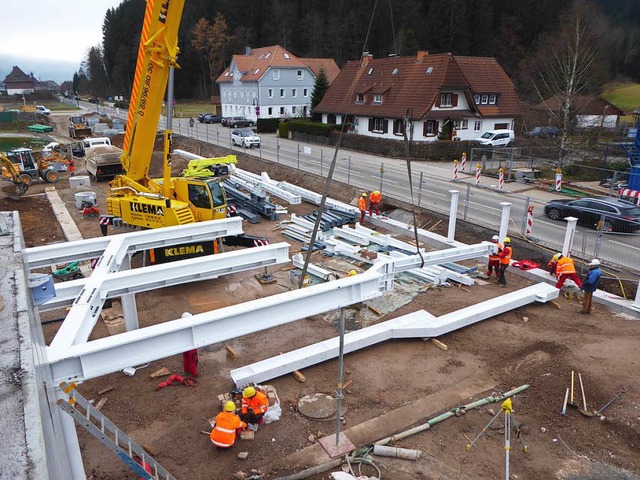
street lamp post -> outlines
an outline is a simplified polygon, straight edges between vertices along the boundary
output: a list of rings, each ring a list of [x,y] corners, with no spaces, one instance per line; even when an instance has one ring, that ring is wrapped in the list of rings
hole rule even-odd
[[[255,108],[256,121],[259,118],[260,114],[260,108],[258,104],[259,103],[257,98],[255,96],[252,101],[252,104]]]

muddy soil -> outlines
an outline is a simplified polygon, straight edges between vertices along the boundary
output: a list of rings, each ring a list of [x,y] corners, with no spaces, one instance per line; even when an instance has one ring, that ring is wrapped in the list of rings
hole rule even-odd
[[[515,433],[512,439],[511,478],[529,479],[636,478],[640,470],[640,407],[638,346],[640,338],[640,322],[616,315],[597,303],[592,316],[578,315],[579,301],[560,297],[557,308],[548,304],[532,304],[439,338],[449,347],[446,351],[420,339],[390,341],[345,356],[345,381],[352,381],[345,395],[347,428],[441,391],[461,389],[458,405],[470,402],[461,385],[473,379],[484,386],[473,395],[473,400],[525,384],[531,387],[514,399],[514,411],[529,452],[524,454]],[[333,433],[335,423],[311,421],[294,411],[298,397],[314,392],[335,393],[338,362],[331,361],[303,370],[307,382],[301,384],[289,375],[272,380],[283,406],[282,420],[261,427],[253,441],[240,441],[232,451],[215,450],[204,432],[210,429],[207,420],[219,412],[218,395],[233,389],[229,370],[337,335],[335,313],[316,316],[199,350],[199,385],[194,388],[174,386],[155,391],[161,379],[151,380],[148,374],[162,367],[182,375],[181,355],[158,360],[131,378],[118,372],[85,382],[79,389],[89,399],[109,398],[102,412],[136,440],[155,449],[157,460],[178,478],[215,479],[246,478],[254,468],[269,479],[305,468],[287,461],[287,456],[315,443],[316,438]],[[378,458],[384,479],[504,479],[504,431],[501,417],[469,453],[465,448],[500,409],[494,404],[445,421],[431,429],[400,442],[398,446],[422,450],[422,458],[416,462]],[[184,311],[198,313],[294,289],[286,266],[272,269],[278,283],[262,286],[251,272],[136,295],[142,327],[177,318]],[[417,294],[405,305],[394,296],[376,305],[382,316],[368,314],[347,324],[352,329],[422,309],[438,316],[528,285],[528,281],[508,271],[508,289],[499,289],[494,282],[462,288],[435,288]],[[41,245],[64,240],[44,197],[35,196],[10,204],[2,198],[1,208],[19,210],[27,246]],[[136,478],[94,438],[80,430],[79,435],[86,472],[95,480]],[[604,417],[586,417],[573,408],[566,417],[559,414],[572,370],[582,373],[589,410],[599,409],[620,390],[626,392],[606,410]],[[267,171],[271,178],[289,181],[321,192],[324,180],[239,154],[239,167],[254,172]],[[96,219],[84,219],[73,203],[74,193],[65,177],[56,187],[85,238],[101,235]],[[293,253],[302,246],[281,235],[276,222],[263,221],[256,225],[244,224],[246,233],[267,236],[272,242],[289,241]],[[175,146],[209,156],[226,155],[228,150],[177,137]],[[456,239],[470,244],[491,236],[493,232],[461,226]],[[333,184],[329,195],[351,203],[359,193],[343,185]],[[98,193],[98,208],[103,209],[107,183],[94,183],[90,189]],[[61,323],[53,321],[44,325],[45,337],[50,341]],[[104,322],[98,321],[91,339],[110,335]],[[345,262],[331,264],[343,273],[360,266]],[[304,213],[316,208],[306,204],[289,208],[289,212]],[[321,265],[330,262],[321,252],[313,254],[313,262]],[[239,357],[235,362],[226,355],[225,345],[233,346]],[[422,211],[420,222],[437,224],[437,218]],[[247,461],[236,458],[240,451],[250,452]],[[526,248],[516,243],[515,258]],[[446,234],[445,221],[434,229]],[[328,479],[326,472],[310,478]],[[428,419],[416,416],[415,425]],[[106,395],[97,392],[113,386]],[[369,466],[362,473],[374,475]],[[388,435],[396,432],[390,424]]]

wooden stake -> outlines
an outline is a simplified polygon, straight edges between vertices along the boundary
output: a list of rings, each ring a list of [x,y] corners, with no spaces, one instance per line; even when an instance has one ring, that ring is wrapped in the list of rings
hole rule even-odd
[[[367,305],[368,309],[372,311],[374,313],[379,316],[382,316],[382,312],[381,312],[374,307],[370,305]]]
[[[435,338],[431,338],[430,341],[435,345],[443,350],[448,350],[448,346]]]
[[[103,397],[98,403],[95,408],[96,408],[96,410],[100,411],[108,401],[108,397]]]
[[[110,391],[114,389],[113,385],[108,387],[102,390],[98,391],[98,395],[102,395],[109,392]]]
[[[548,302],[557,309],[561,310],[561,305],[558,303],[554,301],[552,301]]]
[[[154,379],[161,376],[170,375],[171,372],[165,367],[162,367],[162,368],[150,374],[150,378]]]
[[[232,346],[228,345],[226,346],[227,356],[233,361],[234,361],[238,359],[238,355],[234,348]]]
[[[297,370],[292,373],[292,374],[295,379],[299,382],[302,383],[306,382],[306,377],[299,371]]]

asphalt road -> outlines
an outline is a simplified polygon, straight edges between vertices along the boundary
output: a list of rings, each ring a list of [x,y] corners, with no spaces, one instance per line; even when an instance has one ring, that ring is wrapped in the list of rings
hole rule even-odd
[[[475,175],[470,173],[471,165],[467,164],[466,172],[460,173],[457,182],[452,182],[452,166],[438,162],[422,162],[412,161],[413,202],[426,209],[448,214],[451,195],[450,190],[459,190],[458,218],[498,231],[502,209],[500,202],[511,202],[509,234],[524,233],[527,206],[534,205],[534,223],[529,239],[554,251],[562,248],[566,228],[564,222],[551,221],[543,215],[544,205],[552,199],[567,197],[518,183],[505,183],[503,190],[498,189],[496,178],[481,176],[479,187],[475,183]],[[341,149],[338,153],[333,178],[368,192],[377,188],[384,196],[411,203],[411,190],[405,161]],[[326,176],[335,152],[335,148],[278,138],[273,134],[261,134],[262,149],[245,149],[245,153],[311,173]],[[606,262],[640,272],[640,234],[601,233],[579,226],[573,244],[573,254],[586,258],[597,257]],[[231,145],[231,129],[215,124],[201,124],[196,121],[194,127],[189,127],[189,118],[174,118],[172,127],[175,133],[236,150],[243,149]],[[101,107],[100,111],[126,119],[126,111]],[[162,116],[159,127],[164,130],[166,123]],[[86,104],[87,109],[95,111],[96,105]]]

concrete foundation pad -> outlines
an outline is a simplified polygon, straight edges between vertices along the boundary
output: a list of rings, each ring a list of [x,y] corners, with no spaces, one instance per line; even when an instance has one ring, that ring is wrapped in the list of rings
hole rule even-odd
[[[344,432],[340,432],[338,445],[336,445],[336,436],[335,434],[322,438],[318,440],[320,444],[331,458],[339,456],[351,451],[355,450],[355,446],[347,437]]]

